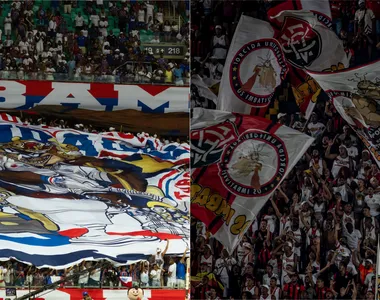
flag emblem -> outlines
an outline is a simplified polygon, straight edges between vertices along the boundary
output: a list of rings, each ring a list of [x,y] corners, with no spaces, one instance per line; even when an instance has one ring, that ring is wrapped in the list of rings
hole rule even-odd
[[[294,17],[285,17],[279,40],[282,46],[285,56],[289,63],[298,68],[303,68],[308,67],[321,55],[322,49],[322,40],[320,34],[315,30],[313,28],[310,23],[305,20]]]
[[[281,82],[285,77],[288,70],[285,61],[280,44],[274,39],[259,39],[261,40],[252,41],[246,44],[238,50],[230,65],[230,82],[232,90],[237,97],[242,101],[248,104],[258,107],[267,106],[270,102],[274,94],[274,90]]]
[[[231,193],[245,197],[262,197],[272,192],[277,186],[285,175],[288,165],[288,156],[285,145],[281,139],[275,135],[261,130],[247,130],[234,142],[227,147],[223,153],[219,165],[219,174],[224,185]]]

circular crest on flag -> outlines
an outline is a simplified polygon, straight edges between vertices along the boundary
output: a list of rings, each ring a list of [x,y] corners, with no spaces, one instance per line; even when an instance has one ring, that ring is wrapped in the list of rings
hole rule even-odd
[[[285,77],[288,71],[284,56],[279,43],[274,39],[260,39],[248,43],[239,49],[231,62],[230,69],[230,82],[231,88],[235,95],[242,101],[256,107],[264,107],[268,105],[273,97],[275,88],[280,85],[282,81]]]
[[[269,194],[276,188],[286,173],[288,166],[288,156],[286,148],[283,141],[275,135],[261,130],[247,130],[235,141],[227,146],[223,152],[221,160],[218,165],[219,169],[219,175],[224,185],[231,193],[245,197],[261,197]]]
[[[319,33],[305,20],[294,17],[285,17],[280,35],[278,39],[282,46],[283,51],[288,62],[292,65],[298,68],[302,68],[309,67],[320,55],[322,51],[322,39]]]

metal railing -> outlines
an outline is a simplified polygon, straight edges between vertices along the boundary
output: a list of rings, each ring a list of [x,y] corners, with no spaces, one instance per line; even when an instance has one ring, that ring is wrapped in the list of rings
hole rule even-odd
[[[91,83],[95,82],[103,83],[126,84],[146,84],[169,85],[183,85],[188,86],[191,78],[183,77],[183,83],[173,80],[170,82],[162,75],[160,76],[153,74],[151,63],[143,63],[146,70],[144,73],[139,73],[136,67],[140,64],[136,62],[126,62],[123,66],[123,72],[118,72],[114,75],[90,74],[83,74],[85,73],[78,74],[74,72],[64,73],[50,73],[42,72],[14,71],[0,70],[0,80],[27,80],[50,81],[73,82]]]

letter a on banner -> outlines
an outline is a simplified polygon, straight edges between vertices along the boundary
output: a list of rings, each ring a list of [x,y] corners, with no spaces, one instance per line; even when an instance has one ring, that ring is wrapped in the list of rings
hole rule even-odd
[[[193,216],[205,224],[209,232],[224,245],[230,253],[234,250],[260,210],[282,181],[289,173],[311,144],[313,142],[313,138],[294,130],[263,118],[219,111],[210,111],[196,108],[192,119],[191,146],[192,177],[191,194],[191,212]]]
[[[253,115],[257,115],[258,109],[263,108],[264,114],[273,97],[276,87],[280,85],[282,81],[286,76],[288,68],[279,43],[274,38],[274,31],[269,23],[242,15],[233,38],[224,68],[223,74],[219,91],[219,95],[217,109],[221,110]]]

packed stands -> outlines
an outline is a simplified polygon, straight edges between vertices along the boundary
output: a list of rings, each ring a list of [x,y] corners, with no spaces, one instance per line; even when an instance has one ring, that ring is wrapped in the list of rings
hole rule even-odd
[[[315,142],[263,208],[235,251],[231,256],[223,247],[206,229],[203,223],[195,219],[192,220],[192,236],[198,236],[191,246],[192,295],[198,299],[375,299],[377,241],[379,229],[379,169],[364,145],[339,114],[322,91],[310,120],[306,122],[299,110],[288,79],[276,91],[275,98],[265,117],[302,131],[316,138]],[[228,48],[236,26],[242,14],[267,21],[266,4],[272,1],[192,1],[191,43],[192,47],[192,76],[198,76],[213,93],[218,94],[218,83],[221,79]],[[343,41],[347,52],[352,53],[351,68],[379,58],[380,17],[378,1],[362,1],[330,1],[333,18],[333,29]],[[192,107],[215,109],[217,99],[201,91],[199,86],[192,85]],[[363,10],[368,17],[364,18],[366,34],[357,31],[358,22],[363,19]],[[203,43],[211,37],[211,43]]]
[[[154,1],[83,1],[51,0],[23,1],[1,1],[0,34],[1,41],[0,60],[1,79],[18,79],[126,83],[155,83],[183,85],[188,83],[189,73],[189,55],[187,51],[189,40],[188,18],[189,14],[188,2]]]

